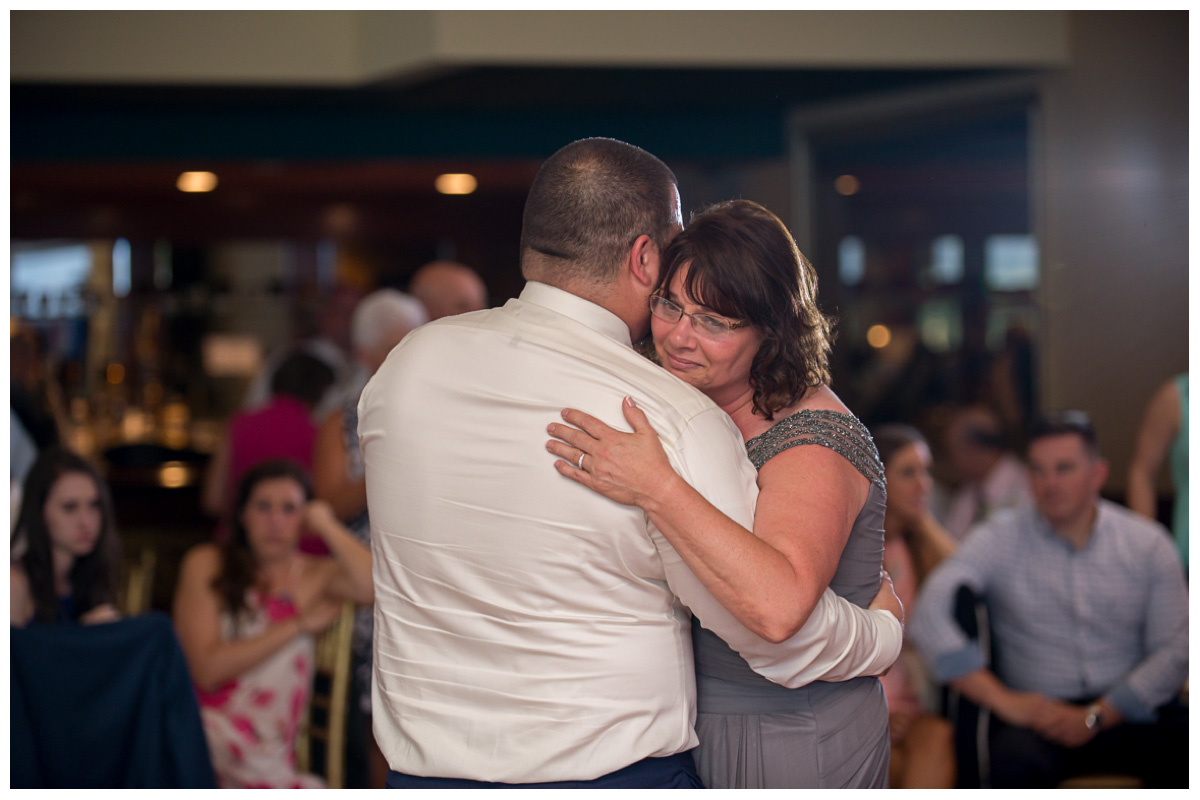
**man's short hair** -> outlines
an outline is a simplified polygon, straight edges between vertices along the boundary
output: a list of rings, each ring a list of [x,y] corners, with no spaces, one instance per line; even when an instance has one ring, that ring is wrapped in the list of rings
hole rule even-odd
[[[1030,446],[1039,439],[1062,435],[1078,435],[1083,441],[1090,456],[1094,458],[1099,457],[1100,453],[1097,436],[1089,414],[1080,410],[1065,410],[1045,414],[1034,421],[1030,429],[1028,438]]]
[[[428,321],[428,316],[422,302],[411,296],[390,287],[376,291],[361,300],[355,308],[351,320],[351,334],[354,347],[366,350],[373,348],[401,322],[410,329],[418,327]]]
[[[287,356],[272,375],[270,385],[272,395],[284,395],[298,400],[311,408],[318,404],[327,390],[335,383],[336,377],[334,371],[327,363],[308,353],[297,350]]]
[[[532,280],[578,279],[599,285],[614,278],[621,261],[638,236],[648,234],[661,251],[678,226],[672,202],[677,181],[673,172],[658,158],[635,146],[609,138],[589,138],[570,143],[551,156],[540,168],[525,203],[521,244],[522,275]]]

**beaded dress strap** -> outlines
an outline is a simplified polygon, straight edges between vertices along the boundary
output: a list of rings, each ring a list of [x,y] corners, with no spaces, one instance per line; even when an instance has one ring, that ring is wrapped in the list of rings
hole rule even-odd
[[[886,491],[884,469],[872,438],[866,427],[854,415],[835,411],[804,409],[781,420],[765,432],[747,441],[746,446],[748,456],[756,469],[761,469],[766,462],[783,451],[795,446],[814,444],[832,449],[847,460],[865,477],[882,491]]]

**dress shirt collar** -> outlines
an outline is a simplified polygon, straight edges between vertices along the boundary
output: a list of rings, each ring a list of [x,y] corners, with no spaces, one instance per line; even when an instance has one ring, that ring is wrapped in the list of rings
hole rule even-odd
[[[1034,523],[1034,529],[1047,539],[1056,540],[1076,552],[1081,552],[1092,547],[1097,538],[1105,527],[1110,514],[1105,505],[1105,501],[1099,497],[1096,501],[1096,513],[1084,547],[1078,549],[1067,539],[1058,533],[1047,519],[1039,512],[1035,506],[1030,509]]]
[[[528,281],[519,297],[520,301],[545,308],[568,317],[625,346],[632,348],[630,332],[625,322],[612,312],[588,300],[555,287],[535,281]]]

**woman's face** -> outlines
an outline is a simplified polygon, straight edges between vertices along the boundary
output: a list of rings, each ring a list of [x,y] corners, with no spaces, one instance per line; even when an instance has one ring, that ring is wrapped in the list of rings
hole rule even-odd
[[[287,477],[277,477],[259,481],[252,490],[242,513],[241,520],[247,534],[249,546],[256,556],[267,559],[288,555],[297,548],[301,532],[304,508],[306,503],[303,487],[294,479]]]
[[[930,473],[931,455],[928,446],[922,442],[915,442],[896,451],[885,468],[887,485],[887,503],[888,511],[893,512],[905,520],[915,520],[926,512],[932,487],[932,477]]]
[[[703,392],[720,406],[726,407],[749,391],[749,377],[752,364],[762,342],[762,336],[754,326],[741,327],[716,336],[696,330],[687,314],[705,313],[732,322],[739,321],[727,318],[683,295],[682,285],[690,265],[684,265],[675,274],[664,292],[665,296],[681,307],[685,313],[674,324],[652,315],[651,329],[657,352],[664,367],[670,372]]]
[[[69,472],[60,476],[51,487],[43,511],[52,549],[75,559],[88,555],[94,550],[103,528],[103,514],[98,486],[89,474],[77,472]]]

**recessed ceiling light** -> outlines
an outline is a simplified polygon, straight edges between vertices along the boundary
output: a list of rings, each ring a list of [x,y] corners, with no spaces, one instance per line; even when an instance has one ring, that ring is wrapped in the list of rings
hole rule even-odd
[[[200,193],[213,191],[217,185],[217,177],[214,173],[202,171],[182,172],[176,183],[177,188],[182,192],[193,193]]]
[[[451,195],[464,195],[473,193],[477,187],[477,180],[473,175],[462,173],[449,173],[438,176],[435,182],[435,187],[439,193]]]

